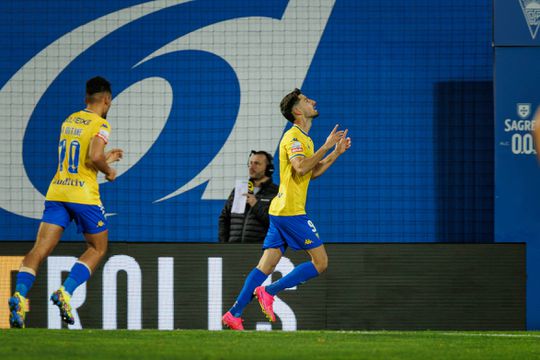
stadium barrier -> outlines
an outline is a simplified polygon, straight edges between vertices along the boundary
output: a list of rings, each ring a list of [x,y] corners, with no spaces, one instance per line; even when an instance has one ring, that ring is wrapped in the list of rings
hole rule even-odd
[[[526,330],[526,247],[523,243],[503,244],[392,244],[328,244],[329,270],[307,284],[280,293],[275,304],[277,322],[273,324],[266,321],[257,304],[251,303],[244,313],[246,329],[271,330],[321,329],[362,330],[388,329],[401,330],[437,329],[452,330]],[[106,257],[88,283],[78,288],[71,301],[76,313],[76,323],[69,328],[138,329],[147,328],[170,329],[221,329],[221,315],[233,302],[247,274],[256,264],[261,253],[260,245],[228,244],[116,243],[111,243]],[[84,247],[83,243],[62,243],[43,264],[29,296],[31,302],[27,320],[27,327],[62,328],[57,308],[48,301],[49,294],[58,288]],[[0,300],[0,328],[8,327],[7,298],[14,287],[16,271],[24,254],[33,246],[31,242],[0,242]],[[307,259],[305,253],[288,250],[271,278],[275,280]]]

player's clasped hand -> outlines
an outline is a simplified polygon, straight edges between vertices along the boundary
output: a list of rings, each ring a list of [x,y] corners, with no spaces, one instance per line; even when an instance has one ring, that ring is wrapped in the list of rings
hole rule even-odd
[[[344,131],[342,130],[338,131],[339,124],[337,124],[332,131],[328,137],[324,145],[326,149],[330,149],[331,148],[335,145],[342,139],[344,135]]]
[[[109,164],[120,160],[123,156],[123,150],[121,149],[116,148],[111,150],[106,153],[106,160]],[[115,180],[117,175],[117,173],[116,169],[112,168],[111,167],[109,173],[105,175],[106,180],[111,181],[111,182]]]
[[[108,164],[118,161],[123,158],[123,150],[121,149],[116,148],[111,150],[106,153],[106,160]]]
[[[351,139],[350,137],[347,137],[348,129],[346,129],[344,133],[342,138],[337,142],[335,150],[339,156],[340,155],[342,154],[350,148],[352,144]]]

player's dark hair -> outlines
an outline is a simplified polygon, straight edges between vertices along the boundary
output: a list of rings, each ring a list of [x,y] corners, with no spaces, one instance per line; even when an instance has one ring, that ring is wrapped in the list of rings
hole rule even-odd
[[[300,89],[296,88],[292,91],[292,92],[286,95],[282,100],[280,104],[280,106],[281,112],[286,119],[292,123],[294,123],[295,118],[292,112],[292,108],[298,103],[299,99],[299,95],[303,94],[302,93]]]
[[[99,76],[89,79],[86,83],[86,96],[88,100],[92,99],[93,95],[105,92],[112,94],[110,82],[104,78]]]

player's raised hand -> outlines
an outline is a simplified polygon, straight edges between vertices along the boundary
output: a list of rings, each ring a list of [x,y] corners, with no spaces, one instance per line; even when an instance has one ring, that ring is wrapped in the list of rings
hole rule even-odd
[[[116,169],[112,168],[111,167],[109,173],[105,175],[106,180],[110,181],[110,182],[114,181],[117,175],[117,173]]]
[[[105,154],[106,156],[106,160],[108,164],[118,161],[123,158],[123,150],[121,149],[116,148],[109,151]]]
[[[332,131],[328,137],[324,145],[327,149],[329,149],[335,145],[339,141],[343,138],[344,132],[343,130],[338,131],[339,124],[337,124]]]
[[[335,151],[336,151],[338,155],[342,154],[350,148],[352,144],[351,139],[350,137],[347,137],[348,130],[347,128],[344,132],[343,136],[336,145]]]

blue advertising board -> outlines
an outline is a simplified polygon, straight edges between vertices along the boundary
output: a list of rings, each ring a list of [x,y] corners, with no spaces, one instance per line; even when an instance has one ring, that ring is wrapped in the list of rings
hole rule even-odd
[[[531,131],[534,127],[533,115],[540,102],[540,95],[537,90],[540,79],[540,67],[537,60],[540,55],[540,47],[496,47],[495,76],[495,152],[496,156],[495,179],[495,242],[527,242],[527,315],[528,327],[536,329],[540,327],[540,313],[535,305],[540,301],[540,224],[538,220],[540,216],[540,189],[538,185],[540,178],[540,169],[537,158],[535,145]]]
[[[538,31],[540,24],[540,0],[523,0],[507,1],[495,0],[494,8],[495,76],[494,80],[495,96],[495,242],[527,242],[527,325],[529,329],[540,329],[540,312],[536,305],[540,300],[540,226],[538,220],[540,213],[539,201],[540,191],[538,184],[540,177],[540,169],[532,132],[535,126],[533,118],[540,101],[540,96],[537,89],[540,78],[540,68],[537,60],[540,55],[540,35]]]
[[[117,166],[119,177],[113,184],[100,178],[102,199],[109,217],[111,241],[217,242],[217,217],[236,180],[247,178],[246,160],[251,149],[261,149],[275,154],[281,135],[289,126],[278,110],[281,98],[296,86],[318,102],[319,114],[310,133],[318,148],[336,123],[348,129],[354,145],[326,174],[311,184],[307,210],[325,242],[385,242],[492,241],[492,139],[479,131],[465,136],[468,127],[481,128],[492,119],[491,79],[492,64],[490,4],[480,0],[393,3],[345,0],[207,1],[165,0],[151,1],[131,0],[90,3],[81,1],[0,1],[0,225],[3,230],[0,240],[33,240],[43,208],[44,195],[56,168],[59,126],[68,115],[84,107],[84,81],[99,74],[112,82],[114,100],[108,119],[112,125],[111,146],[123,148],[126,156]],[[74,227],[69,227],[63,240],[81,240]],[[460,166],[460,159],[469,159],[468,168]]]

